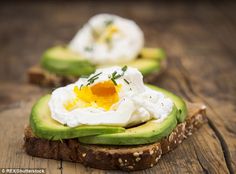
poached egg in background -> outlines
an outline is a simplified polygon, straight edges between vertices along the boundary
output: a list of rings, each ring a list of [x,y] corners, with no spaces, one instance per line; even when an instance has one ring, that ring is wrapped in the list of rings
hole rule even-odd
[[[88,60],[92,63],[100,65],[103,64],[109,64],[124,63],[132,60],[136,58],[140,52],[144,45],[144,39],[143,32],[135,22],[115,15],[105,14],[99,14],[91,18],[78,32],[69,44],[68,48],[79,54],[83,57]]]
[[[81,125],[112,125],[125,127],[145,122],[149,120],[163,121],[168,115],[172,111],[173,103],[170,99],[165,97],[162,93],[155,91],[144,85],[142,75],[136,68],[126,67],[127,66],[122,67],[114,66],[114,67],[99,69],[93,74],[92,74],[87,78],[81,78],[75,83],[57,89],[53,91],[49,102],[49,106],[52,118],[62,124],[65,124],[70,127],[75,127]]]

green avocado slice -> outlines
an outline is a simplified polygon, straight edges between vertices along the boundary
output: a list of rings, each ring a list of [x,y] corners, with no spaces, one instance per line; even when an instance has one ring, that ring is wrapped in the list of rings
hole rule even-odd
[[[141,72],[144,76],[149,74],[153,72],[159,72],[161,67],[160,66],[160,62],[155,60],[156,59],[151,59],[139,58],[141,59],[137,59],[125,64],[123,65],[125,65],[136,68]]]
[[[146,144],[150,143],[155,142],[170,134],[176,126],[178,122],[179,122],[183,121],[186,117],[187,113],[187,109],[185,104],[183,100],[179,97],[166,90],[153,86],[149,85],[147,85],[153,89],[163,93],[166,96],[173,100],[174,104],[173,108],[171,112],[167,117],[166,119],[161,122],[149,121],[139,126],[138,126],[131,128],[126,129],[125,132],[120,133],[104,134],[93,136],[83,137],[79,138],[79,141],[86,144],[98,144],[121,145],[133,145]]]
[[[73,52],[67,48],[60,46],[56,46],[58,47],[53,47],[47,50],[43,55],[41,61],[41,65],[42,67],[50,72],[60,75],[67,76],[75,76],[77,77],[83,75],[88,75],[94,72],[96,68],[100,68],[98,66],[94,65],[93,65],[78,54]],[[143,48],[138,58],[130,62],[126,63],[126,65],[139,69],[143,75],[147,75],[153,72],[157,72],[160,71],[160,67],[161,61],[165,59],[166,57],[164,52],[162,49],[154,48]],[[103,65],[103,67],[105,66],[107,65]]]
[[[174,105],[172,110],[165,120],[161,122],[157,122],[153,120],[147,122],[141,125],[135,127],[124,129],[126,128],[111,126],[85,126],[85,125],[72,128],[63,125],[52,119],[50,115],[50,110],[48,106],[48,102],[50,98],[50,95],[47,95],[41,98],[34,106],[31,113],[30,120],[30,124],[33,131],[36,136],[46,139],[53,140],[58,140],[74,138],[78,138],[82,143],[93,144],[100,144],[123,145],[131,145],[146,144],[151,143],[157,141],[166,136],[175,128],[177,123],[185,120],[187,114],[187,110],[185,102],[179,97],[164,89],[150,85],[148,86],[162,93],[174,101]]]
[[[80,126],[72,128],[67,126],[65,126],[52,119],[50,115],[50,110],[48,106],[48,102],[50,98],[50,95],[46,95],[37,101],[35,105],[33,107],[31,112],[30,121],[30,125],[35,135],[41,138],[52,140],[58,140],[74,138],[86,136],[88,136],[100,134],[107,134],[112,133],[123,132],[125,129],[121,127],[109,126]]]
[[[160,48],[143,48],[140,53],[139,56],[140,57],[148,59],[152,59],[160,61],[165,59],[166,58],[166,54],[164,50]]]
[[[125,132],[119,133],[106,134],[102,134],[97,136],[93,136],[83,137],[79,138],[79,141],[86,144],[99,144],[120,145],[131,145],[148,144],[154,142],[155,142],[168,135],[169,135],[176,126],[177,125],[177,121],[176,116],[178,113],[176,106],[174,106],[171,113],[168,116],[164,121],[160,123],[153,121],[149,121],[139,126],[131,128],[126,129]]]
[[[95,65],[93,65],[89,62],[81,57],[77,54],[67,49],[68,48],[57,46],[59,47],[54,47],[47,50],[43,55],[41,61],[41,65],[42,67],[50,72],[60,75],[67,76],[75,76],[88,75],[94,72],[95,70]]]

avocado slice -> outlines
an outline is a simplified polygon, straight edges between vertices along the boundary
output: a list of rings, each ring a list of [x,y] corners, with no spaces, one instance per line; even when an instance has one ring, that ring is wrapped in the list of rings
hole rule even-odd
[[[65,126],[56,121],[51,118],[50,113],[51,115],[50,110],[48,106],[49,98],[50,100],[50,95],[47,95],[39,99],[33,107],[31,112],[30,121],[30,125],[35,135],[41,138],[52,140],[58,140],[74,138],[86,136],[88,136],[100,134],[107,134],[112,133],[123,132],[125,129],[121,127],[109,126],[80,126],[72,128],[67,126]]]
[[[155,60],[149,59],[139,58],[141,59],[136,59],[130,62],[121,64],[118,64],[118,66],[122,66],[121,67],[126,65],[130,67],[136,68],[141,72],[143,76],[147,75],[153,72],[156,72],[160,71],[160,64],[159,62]],[[105,68],[113,65],[103,65],[101,66],[96,67],[99,68]]]
[[[153,59],[149,59],[142,58],[138,59],[137,59],[125,64],[123,65],[125,65],[136,68],[143,74],[143,76],[147,75],[153,72],[159,72],[160,70],[160,62],[157,61]]]
[[[105,66],[97,66],[93,65],[88,61],[83,58],[78,54],[73,52],[67,48],[60,46],[56,46],[58,47],[53,47],[49,49],[43,54],[41,62],[41,66],[45,69],[56,74],[66,76],[75,76],[88,75],[94,72],[96,68],[103,67]],[[154,48],[143,48],[138,58],[130,62],[126,63],[126,65],[139,69],[144,76],[149,74],[153,72],[157,72],[160,71],[160,64],[162,60],[166,57],[163,50],[162,49]],[[109,65],[104,65],[107,66],[111,66]]]
[[[164,121],[160,122],[160,123],[153,120],[145,123],[139,126],[138,126],[131,128],[126,129],[125,132],[120,133],[104,134],[93,136],[83,137],[79,138],[79,141],[86,144],[98,144],[121,145],[135,145],[152,143],[157,141],[169,135],[173,130],[176,127],[177,123],[182,121],[186,118],[187,112],[186,106],[183,100],[179,97],[166,90],[153,86],[149,85],[147,85],[153,89],[163,93],[166,96],[173,100],[174,104],[173,108],[171,112]]]
[[[164,50],[160,48],[143,48],[140,53],[139,56],[143,58],[152,59],[160,61],[165,59],[166,58],[166,54]]]
[[[96,136],[92,136],[84,137],[79,138],[79,141],[86,144],[99,144],[120,145],[132,145],[147,144],[158,141],[160,139],[169,135],[176,126],[177,124],[176,114],[178,113],[176,106],[174,106],[171,113],[168,116],[164,121],[160,123],[153,121],[149,121],[139,126],[131,128],[126,129],[125,132],[121,133],[104,134]]]
[[[41,61],[41,66],[49,71],[59,75],[70,76],[75,76],[88,75],[94,72],[95,70],[95,66],[91,64],[91,63],[84,59],[79,55],[67,49],[68,48],[57,46],[59,47],[54,47],[47,50],[43,55]]]

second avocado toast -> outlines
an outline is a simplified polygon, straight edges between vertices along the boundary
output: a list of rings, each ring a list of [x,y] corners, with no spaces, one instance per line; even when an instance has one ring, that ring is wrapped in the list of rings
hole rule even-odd
[[[56,46],[46,50],[41,59],[40,65],[30,68],[28,72],[29,80],[32,83],[44,86],[61,86],[76,81],[78,77],[91,74],[98,68],[107,67],[117,65],[121,66],[126,65],[137,68],[145,76],[147,81],[149,81],[160,74],[166,67],[166,56],[164,51],[160,48],[156,48],[144,47],[144,37],[142,31],[133,21],[113,15],[105,14],[101,14],[93,17],[88,21],[75,36],[71,42],[66,46]]]
[[[66,160],[75,162],[79,162],[87,166],[102,169],[116,169],[130,171],[144,169],[155,166],[162,155],[173,149],[206,121],[205,110],[204,105],[186,103],[183,99],[168,91],[161,88],[143,83],[142,74],[136,69],[125,66],[121,68],[117,66],[108,68],[99,69],[93,74],[85,78],[81,78],[75,83],[54,90],[51,95],[47,95],[38,100],[32,109],[30,120],[30,125],[25,130],[25,144],[26,152],[31,155],[40,157]]]

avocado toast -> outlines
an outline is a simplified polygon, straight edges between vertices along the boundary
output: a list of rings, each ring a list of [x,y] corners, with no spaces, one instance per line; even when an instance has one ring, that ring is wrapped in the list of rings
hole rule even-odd
[[[135,22],[115,15],[105,14],[100,14],[91,18],[78,32],[69,44],[65,46],[55,46],[45,51],[41,59],[40,64],[29,69],[28,74],[29,82],[45,86],[59,86],[74,82],[78,77],[91,74],[98,68],[107,67],[116,65],[121,66],[126,65],[137,68],[145,77],[149,81],[161,73],[166,68],[166,56],[164,51],[160,48],[156,48],[144,47],[144,38],[143,33],[139,27]]]
[[[181,98],[164,89],[158,87],[143,84],[141,73],[137,69],[124,66],[123,68],[115,67],[100,69],[98,70],[88,78],[80,79],[77,82],[55,90],[51,95],[47,95],[41,98],[33,107],[30,118],[30,124],[25,130],[25,148],[27,153],[33,156],[79,162],[87,166],[102,169],[139,170],[148,168],[153,166],[157,163],[161,156],[173,149],[206,121],[205,106],[200,104],[191,104],[187,103]]]
[[[96,66],[92,66],[86,61],[84,62],[80,60],[77,62],[70,61],[70,57],[66,57],[64,54],[68,52],[68,49],[65,47],[53,47],[48,50],[43,57],[40,65],[32,66],[28,71],[28,78],[30,83],[35,84],[42,86],[49,87],[56,87],[68,84],[74,82],[81,76],[94,72]],[[145,82],[151,82],[157,77],[166,69],[167,63],[165,52],[159,48],[144,48],[136,60],[130,63],[130,67],[131,66],[138,68],[143,74],[145,78]],[[64,73],[61,66],[65,66],[63,68],[69,71],[69,73]],[[73,69],[77,69],[79,71],[70,74],[70,71],[73,71]],[[51,64],[56,66],[55,71],[53,67],[51,69],[50,66]],[[48,56],[47,53],[52,54],[52,57]],[[82,68],[80,68],[80,61],[81,63]],[[61,58],[63,60],[56,61]],[[81,73],[81,75],[78,74]],[[46,59],[45,57],[46,54]]]

